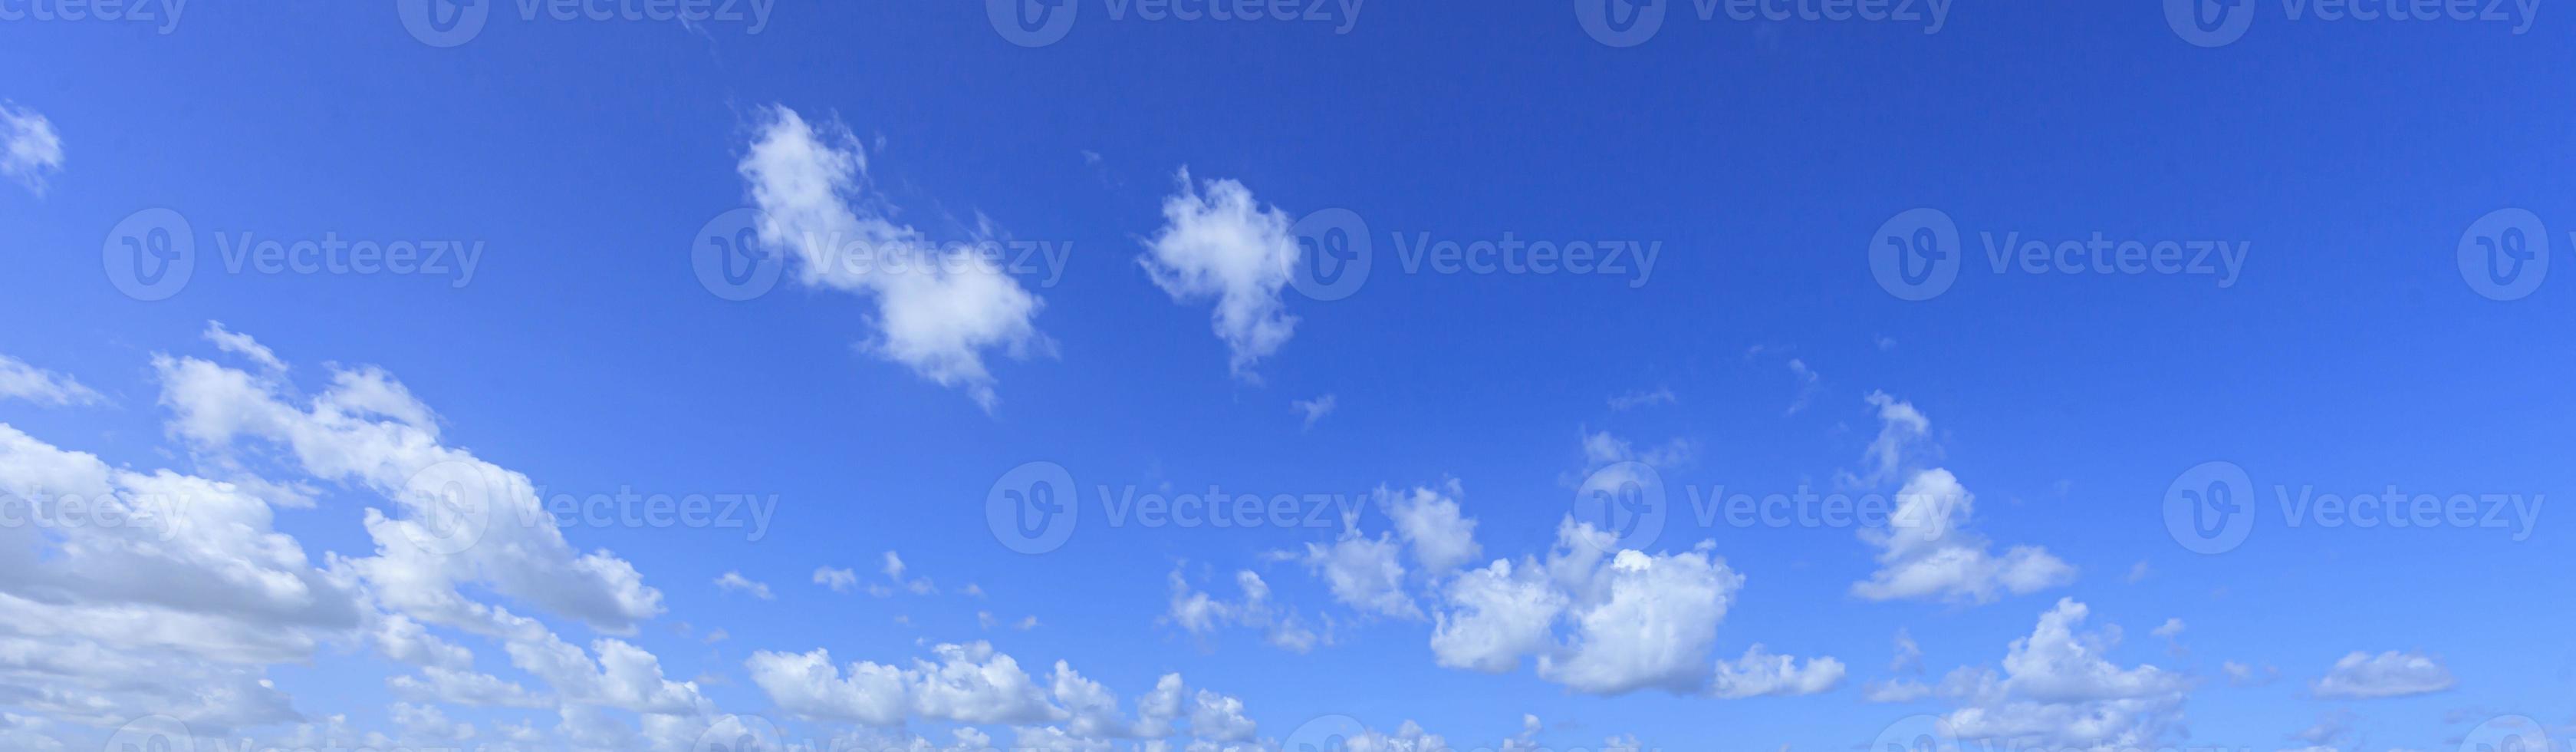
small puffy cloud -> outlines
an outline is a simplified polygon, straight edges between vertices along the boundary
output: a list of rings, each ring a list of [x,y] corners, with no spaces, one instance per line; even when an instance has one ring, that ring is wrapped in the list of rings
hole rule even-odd
[[[2222,662],[2222,672],[2226,675],[2231,686],[2242,687],[2255,687],[2266,686],[2278,680],[2281,673],[2276,666],[2266,665],[2259,667],[2232,661]]]
[[[23,399],[40,405],[57,406],[95,404],[105,400],[100,394],[68,375],[39,368],[5,355],[0,355],[0,399]]]
[[[2075,576],[2074,568],[2037,546],[2014,546],[1998,557],[1984,538],[1966,529],[1974,511],[1974,498],[1949,471],[1937,468],[1917,473],[1898,493],[1897,504],[1885,527],[1861,530],[1863,540],[1881,549],[1876,558],[1880,566],[1867,581],[1852,584],[1851,593],[1868,600],[1933,599],[1984,604],[1996,600],[2001,593],[2024,594],[2071,583]]]
[[[1052,345],[1032,324],[1043,303],[1003,270],[960,247],[941,248],[920,231],[889,218],[884,202],[868,188],[864,151],[846,129],[832,125],[818,131],[792,109],[770,107],[738,168],[754,204],[764,213],[758,236],[767,247],[787,250],[801,284],[851,293],[875,302],[874,336],[868,350],[943,386],[962,389],[989,411],[999,402],[984,355],[995,350],[1017,358],[1052,351]]]
[[[1480,556],[1481,548],[1473,538],[1477,520],[1462,516],[1457,496],[1461,495],[1460,485],[1452,480],[1442,491],[1420,486],[1408,492],[1392,492],[1382,487],[1375,492],[1376,499],[1393,520],[1396,531],[1411,548],[1415,560],[1424,572],[1437,577]]]
[[[1944,718],[1959,738],[2025,740],[2053,746],[2155,747],[2178,732],[2182,704],[2191,682],[2179,674],[2150,665],[2122,668],[2104,656],[2117,642],[2117,628],[2096,632],[2081,631],[2090,609],[2071,599],[2061,599],[2053,609],[2043,614],[2031,634],[2010,644],[2000,672],[1960,669],[1944,680],[1940,692],[1961,705]]]
[[[848,593],[857,586],[858,578],[852,569],[823,566],[815,570],[812,577],[814,583],[826,586],[836,592]]]
[[[1238,599],[1226,600],[1193,588],[1181,572],[1175,571],[1169,575],[1171,594],[1164,622],[1178,626],[1195,637],[1207,637],[1221,627],[1240,626],[1262,630],[1267,642],[1277,647],[1299,653],[1308,652],[1317,645],[1330,643],[1330,635],[1320,635],[1308,626],[1305,618],[1272,603],[1270,586],[1256,573],[1245,569],[1236,573],[1236,584],[1241,593]]]
[[[1214,301],[1214,331],[1231,350],[1230,369],[1239,378],[1257,380],[1251,369],[1261,359],[1274,353],[1291,338],[1298,319],[1286,314],[1280,291],[1290,283],[1300,251],[1289,215],[1275,207],[1261,207],[1243,183],[1223,179],[1194,183],[1185,167],[1177,174],[1179,189],[1163,203],[1164,227],[1145,243],[1147,251],[1137,259],[1155,284],[1178,302]]]
[[[30,109],[15,106],[11,102],[0,101],[0,174],[15,180],[40,197],[46,193],[48,177],[60,172],[65,159],[62,141],[52,124],[45,116]]]
[[[1611,555],[1613,536],[1568,518],[1559,524],[1559,541],[1544,559],[1505,560],[1459,574],[1441,590],[1430,644],[1439,665],[1488,672],[1509,672],[1534,655],[1538,676],[1587,694],[1618,695],[1648,688],[1689,695],[1708,691],[1714,665],[1708,658],[1719,625],[1744,579],[1702,547],[1689,552],[1656,554],[1627,550]]]
[[[714,580],[719,589],[729,592],[742,592],[763,600],[773,599],[773,594],[768,585],[748,579],[736,571],[729,571]]]
[[[1316,398],[1303,400],[1295,400],[1291,402],[1292,411],[1303,416],[1303,426],[1309,429],[1337,407],[1337,398],[1330,393]]]
[[[1348,529],[1332,544],[1307,544],[1301,563],[1325,581],[1336,600],[1364,613],[1417,620],[1423,614],[1405,590],[1405,569],[1399,558],[1402,546],[1391,536],[1364,537],[1355,529]]]
[[[1839,684],[1846,672],[1845,665],[1830,657],[1810,659],[1801,666],[1793,657],[1772,654],[1756,643],[1737,661],[1717,663],[1711,690],[1712,695],[1722,698],[1739,698],[1769,695],[1789,696],[1817,694],[1830,690]]]
[[[2364,651],[2355,651],[2339,659],[2326,675],[2310,684],[2316,697],[2334,699],[2369,699],[2426,694],[2451,689],[2456,682],[2449,670],[2436,658],[2419,653],[2390,651],[2374,655]]]

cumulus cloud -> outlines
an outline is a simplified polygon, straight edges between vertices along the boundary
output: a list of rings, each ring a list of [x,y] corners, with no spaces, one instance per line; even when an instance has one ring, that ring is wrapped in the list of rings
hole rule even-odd
[[[31,109],[16,106],[10,102],[0,101],[0,172],[17,181],[39,197],[46,193],[48,177],[59,173],[64,162],[64,150],[60,136],[47,118]]]
[[[793,110],[774,106],[763,111],[757,132],[738,168],[755,206],[763,212],[758,239],[769,248],[787,249],[800,284],[850,293],[875,302],[869,350],[943,386],[962,389],[989,411],[999,402],[984,355],[997,351],[1019,358],[1052,351],[1052,344],[1032,324],[1043,302],[999,268],[964,248],[937,246],[922,232],[892,219],[869,187],[864,152],[847,130],[834,124],[818,129]]]
[[[2317,697],[2335,699],[2369,699],[2427,694],[2450,689],[2456,682],[2449,670],[2436,658],[2419,653],[2390,651],[2374,655],[2364,651],[2355,651],[2338,660],[2325,676],[2311,683],[2311,690]]]
[[[1940,691],[1960,703],[1945,719],[1959,738],[2027,741],[2054,746],[2155,747],[2178,732],[2182,706],[2190,682],[2183,676],[2151,665],[2122,668],[2104,656],[2117,642],[2117,630],[2081,631],[2090,609],[2071,599],[2063,599],[2041,617],[2031,634],[2010,644],[2000,671],[1960,669],[1945,679]]]
[[[1291,338],[1298,318],[1286,314],[1280,291],[1290,282],[1300,251],[1289,215],[1277,208],[1260,206],[1247,187],[1237,181],[1222,179],[1194,183],[1185,167],[1177,173],[1178,190],[1163,203],[1164,227],[1145,243],[1147,251],[1137,259],[1154,283],[1178,302],[1214,301],[1214,331],[1231,350],[1230,371],[1238,377],[1257,380],[1251,369],[1261,359],[1274,353]]]
[[[1709,658],[1719,624],[1745,580],[1709,552],[1710,543],[1682,553],[1653,554],[1616,548],[1614,536],[1568,518],[1560,523],[1558,542],[1545,557],[1495,561],[1485,567],[1460,573],[1442,588],[1430,643],[1437,663],[1446,667],[1489,672],[1510,672],[1534,657],[1538,676],[1586,694],[1617,695],[1649,688],[1684,694],[1734,692],[1754,687],[1749,679],[1721,689],[1710,684],[1718,666]],[[1807,665],[1817,676],[1842,674],[1840,662],[1822,658]]]
[[[162,384],[161,403],[173,411],[171,430],[203,451],[220,454],[275,447],[286,461],[317,479],[355,483],[393,501],[400,518],[370,508],[364,523],[377,548],[376,556],[350,562],[383,601],[415,619],[490,632],[500,631],[509,620],[504,612],[464,597],[457,587],[472,582],[611,632],[631,631],[637,622],[662,612],[660,592],[647,586],[631,564],[605,551],[579,552],[564,537],[525,476],[444,443],[435,414],[388,373],[371,367],[333,368],[330,386],[295,405],[282,379],[252,374],[195,358],[156,356],[153,364]]]
[[[1238,698],[1205,689],[1189,691],[1179,674],[1164,674],[1151,691],[1137,698],[1134,717],[1123,714],[1117,694],[1059,660],[1043,681],[1021,669],[1016,660],[981,642],[933,646],[931,659],[917,659],[909,669],[861,661],[838,668],[824,649],[798,654],[759,651],[746,662],[754,682],[780,708],[808,720],[894,728],[912,721],[1015,725],[1021,740],[1049,749],[1093,749],[1115,739],[1162,740],[1178,734],[1203,744],[1251,741],[1257,727]]]
[[[1933,599],[1970,603],[1990,603],[2004,593],[2023,594],[2071,584],[2076,570],[2039,546],[2015,546],[1996,556],[1985,538],[1967,529],[1974,512],[1974,496],[1945,468],[1914,471],[1897,493],[1896,505],[1884,527],[1864,528],[1859,537],[1878,548],[1878,568],[1867,581],[1852,584],[1851,593],[1868,600]],[[1879,407],[1884,427],[1869,456],[1871,479],[1899,472],[1904,463],[1902,447],[1928,431],[1928,420],[1910,405],[1873,392],[1871,401]]]

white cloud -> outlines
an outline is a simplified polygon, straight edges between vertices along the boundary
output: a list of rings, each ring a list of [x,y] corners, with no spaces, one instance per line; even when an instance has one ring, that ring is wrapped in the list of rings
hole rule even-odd
[[[41,369],[5,355],[0,355],[0,399],[22,399],[42,405],[58,406],[99,403],[104,399],[101,395],[68,375]]]
[[[1757,643],[1736,661],[1717,664],[1710,694],[1723,698],[1739,698],[1768,695],[1789,696],[1818,694],[1832,689],[1839,684],[1846,671],[1845,666],[1836,659],[1825,657],[1811,659],[1801,666],[1790,656],[1770,654]]]
[[[1626,411],[1645,406],[1677,404],[1677,396],[1667,385],[1651,390],[1632,391],[1611,397],[1608,401],[1608,406],[1614,411]]]
[[[852,569],[822,566],[813,571],[813,583],[824,585],[836,592],[848,593],[857,586],[858,578]]]
[[[62,141],[50,121],[43,115],[27,108],[13,107],[13,103],[0,101],[0,172],[17,181],[39,197],[45,194],[49,177],[60,172],[65,159]]]
[[[1148,251],[1137,259],[1155,283],[1179,303],[1214,299],[1213,328],[1231,351],[1230,370],[1238,377],[1257,380],[1251,369],[1259,360],[1276,352],[1292,335],[1297,319],[1286,314],[1280,292],[1290,281],[1300,252],[1288,214],[1275,207],[1262,208],[1242,183],[1224,179],[1205,181],[1203,194],[1184,167],[1178,174],[1179,189],[1162,204],[1165,226],[1145,243]]]
[[[1431,644],[1436,661],[1444,667],[1500,673],[1517,668],[1524,657],[1535,657],[1538,676],[1586,694],[1617,695],[1648,688],[1686,695],[1720,691],[1710,683],[1716,665],[1708,658],[1716,632],[1744,579],[1711,554],[1712,542],[1683,553],[1650,554],[1634,550],[1614,551],[1614,537],[1568,517],[1560,522],[1557,542],[1544,559],[1501,560],[1457,575],[1438,591]],[[1808,668],[1840,677],[1841,663],[1821,658]]]
[[[2426,694],[2450,689],[2457,683],[2449,670],[2437,659],[2420,653],[2389,651],[2374,655],[2364,651],[2355,651],[2339,659],[2326,675],[2310,684],[2316,697],[2334,699],[2368,699]]]
[[[2280,672],[2276,666],[2264,665],[2259,668],[2234,661],[2224,661],[2221,670],[2227,675],[2230,686],[2245,687],[2255,687],[2266,686],[2278,680]]]
[[[605,551],[579,552],[564,537],[525,476],[443,444],[435,414],[389,374],[371,367],[333,368],[331,387],[293,404],[281,379],[258,376],[197,359],[156,356],[153,363],[163,385],[161,402],[172,409],[171,430],[203,451],[220,455],[255,448],[246,439],[264,439],[305,473],[320,479],[356,483],[394,502],[400,519],[370,508],[365,521],[378,555],[349,562],[386,604],[413,618],[488,632],[506,628],[507,614],[464,597],[457,587],[473,582],[612,632],[630,631],[637,622],[662,612],[660,592],[644,585],[633,565]]]
[[[218,321],[209,321],[207,329],[202,336],[223,351],[243,357],[261,365],[265,371],[282,372],[288,367],[273,351],[248,335],[231,331]]]
[[[766,247],[790,249],[801,284],[857,294],[876,302],[875,336],[868,349],[944,386],[963,389],[988,411],[999,402],[983,355],[995,349],[1016,358],[1052,351],[1052,345],[1031,323],[1044,303],[1005,272],[962,248],[938,248],[921,232],[891,219],[868,187],[864,153],[843,127],[828,126],[823,134],[787,107],[770,107],[739,167],[754,204],[765,214],[758,235]]]
[[[1295,400],[1291,402],[1292,411],[1303,416],[1303,427],[1310,428],[1337,407],[1337,398],[1331,394],[1326,394],[1316,398],[1303,400]]]
[[[1401,546],[1390,534],[1368,539],[1354,529],[1348,529],[1331,545],[1307,543],[1302,561],[1307,568],[1325,581],[1336,600],[1364,613],[1407,619],[1421,619],[1422,612],[1405,590],[1405,568],[1399,560]]]
[[[1900,627],[1894,635],[1894,656],[1889,669],[1896,672],[1918,672],[1922,670],[1923,655],[1919,645],[1905,628]]]
[[[774,596],[768,585],[748,579],[736,571],[729,571],[715,579],[714,583],[719,589],[730,592],[743,592],[762,600],[771,600]]]
[[[1425,573],[1436,577],[1478,557],[1482,550],[1473,537],[1478,521],[1463,516],[1456,497],[1463,494],[1460,484],[1452,480],[1441,491],[1419,486],[1408,492],[1393,492],[1381,487],[1374,494],[1379,505],[1385,508],[1394,523],[1395,530],[1410,547],[1416,562]]]
[[[1248,570],[1236,572],[1236,584],[1242,595],[1238,600],[1226,601],[1192,588],[1182,573],[1176,570],[1169,575],[1171,594],[1164,621],[1178,626],[1194,636],[1203,638],[1226,626],[1240,626],[1263,630],[1266,643],[1297,653],[1308,652],[1319,644],[1331,644],[1330,635],[1320,635],[1308,626],[1305,618],[1272,603],[1270,586],[1256,573]]]
[[[1878,485],[1894,480],[1906,466],[1908,455],[1927,440],[1929,433],[1928,418],[1908,402],[1899,401],[1884,392],[1873,391],[1863,398],[1876,409],[1882,427],[1863,455],[1864,473],[1858,475],[1844,474],[1843,478],[1847,485]]]
[[[1995,601],[2000,593],[2024,594],[2071,583],[2076,575],[2073,568],[2038,546],[2016,546],[1996,557],[1983,537],[1965,529],[1973,514],[1974,498],[1945,468],[1919,472],[1898,492],[1897,505],[1884,528],[1864,528],[1860,533],[1863,540],[1881,549],[1876,559],[1881,567],[1866,581],[1852,584],[1852,594],[1870,600],[1917,599],[1936,598],[1956,602],[1983,603]]]
[[[2047,745],[2154,747],[2178,731],[2182,704],[2190,682],[2180,675],[2149,665],[2121,669],[2103,656],[2117,641],[2117,629],[2091,633],[2078,631],[2090,610],[2072,599],[2061,599],[2053,609],[2043,614],[2031,635],[2012,642],[2002,663],[2002,673],[1960,669],[1944,680],[1941,691],[1961,704],[1945,718],[1959,738],[2028,740]]]

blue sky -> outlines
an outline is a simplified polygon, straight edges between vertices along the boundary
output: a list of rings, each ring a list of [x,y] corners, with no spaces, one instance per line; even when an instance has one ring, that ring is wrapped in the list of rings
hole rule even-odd
[[[46,1],[1,4],[0,188],[11,324],[0,335],[0,501],[11,574],[0,578],[0,736],[19,748],[91,749],[183,724],[202,748],[704,749],[746,727],[800,744],[1291,749],[1338,728],[1369,749],[1852,749],[1922,725],[1964,747],[2444,750],[2541,733],[2576,739],[2559,495],[2566,293],[2546,267],[2576,240],[2567,161],[2566,23],[2515,3],[2409,20],[2414,4],[2077,7],[1901,6],[1923,19],[1824,19],[1825,4],[1664,3],[1613,29],[1633,6],[1335,3],[1243,20],[1158,18],[1158,4],[1070,0],[1071,25],[1021,32],[974,3],[718,3],[685,24],[647,2],[601,19],[496,1],[446,27],[443,2],[157,7],[155,19],[72,19]],[[1809,491],[1898,510],[1907,522],[1732,523],[1704,498]],[[1283,499],[1286,514],[1224,529],[1131,516],[1135,498]],[[1078,510],[1034,541],[1008,533],[1037,479]],[[653,498],[706,500],[704,520],[534,515],[549,502],[642,515]],[[62,525],[65,498],[108,498],[162,522]],[[1443,268],[1441,245],[1510,267]]]

